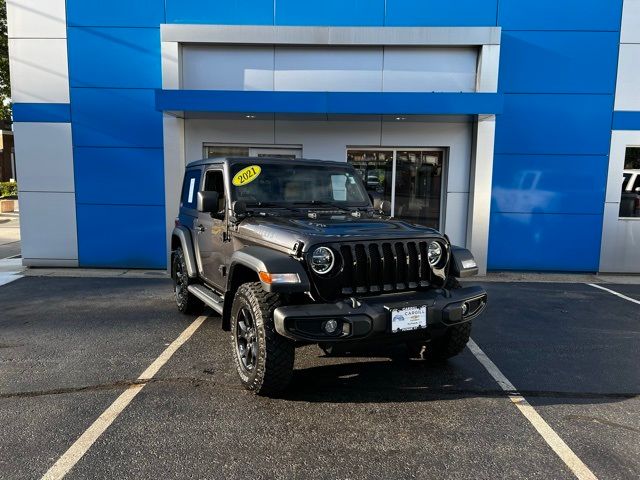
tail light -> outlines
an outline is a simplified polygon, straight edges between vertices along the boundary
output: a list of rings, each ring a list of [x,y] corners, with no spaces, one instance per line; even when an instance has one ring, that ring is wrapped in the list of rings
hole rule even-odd
[[[177,227],[181,226],[181,224],[179,218],[175,218],[174,223],[175,223],[175,227]]]

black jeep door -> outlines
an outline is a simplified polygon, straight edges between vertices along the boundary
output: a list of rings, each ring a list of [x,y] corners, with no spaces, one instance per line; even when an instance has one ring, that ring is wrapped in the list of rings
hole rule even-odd
[[[226,264],[225,260],[230,254],[231,245],[227,238],[226,200],[222,168],[218,167],[206,171],[203,191],[215,191],[219,194],[218,211],[213,213],[200,212],[194,229],[196,233],[198,246],[201,262],[202,276],[210,283],[222,290],[225,284],[225,273],[224,268]]]

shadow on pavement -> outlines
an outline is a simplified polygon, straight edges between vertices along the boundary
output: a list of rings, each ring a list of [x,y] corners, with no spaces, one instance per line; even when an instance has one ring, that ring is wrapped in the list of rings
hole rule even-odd
[[[493,398],[507,398],[513,394],[518,393],[526,398],[544,398],[544,403],[565,403],[569,401],[579,400],[586,403],[610,403],[637,397],[639,393],[607,393],[572,391],[550,391],[544,390],[509,392],[501,390],[493,380],[485,377],[484,372],[470,371],[470,362],[478,362],[466,351],[461,357],[440,364],[430,363],[424,360],[389,361],[384,359],[315,366],[296,370],[291,384],[282,398],[291,401],[342,403],[425,402],[437,400],[451,400],[480,397]]]

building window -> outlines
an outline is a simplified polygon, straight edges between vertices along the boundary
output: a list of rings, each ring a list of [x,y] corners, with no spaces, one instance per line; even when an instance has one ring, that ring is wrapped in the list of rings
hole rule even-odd
[[[238,144],[234,145],[210,144],[204,144],[204,158],[229,157],[265,157],[290,159],[301,158],[302,154],[302,147],[299,145],[290,146],[286,145],[269,145],[265,146],[257,145],[246,145]]]
[[[347,151],[347,161],[351,163],[361,176],[367,190],[374,202],[385,200],[391,203],[392,216],[399,219],[441,230],[441,208],[444,149],[398,148],[375,148],[363,149],[354,148]]]
[[[622,218],[635,218],[640,217],[640,147],[626,147],[625,158],[619,216]]]
[[[213,145],[209,146],[205,146],[205,158],[228,157],[249,157],[249,147],[239,146],[232,146]]]

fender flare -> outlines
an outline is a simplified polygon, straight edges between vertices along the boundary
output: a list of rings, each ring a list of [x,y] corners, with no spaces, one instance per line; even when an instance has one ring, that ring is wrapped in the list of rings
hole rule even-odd
[[[227,291],[229,291],[233,277],[234,268],[241,264],[257,273],[261,271],[272,273],[293,273],[297,274],[300,280],[297,284],[268,284],[261,281],[264,289],[269,292],[298,293],[303,293],[310,290],[310,284],[308,276],[302,262],[284,253],[264,247],[256,246],[248,246],[233,253],[230,260],[229,271],[227,282]]]
[[[457,246],[451,245],[451,252],[452,260],[450,273],[457,278],[466,278],[472,276],[477,275],[479,270],[472,253],[467,249]]]
[[[198,273],[195,261],[195,255],[194,255],[192,239],[189,230],[182,226],[178,226],[173,229],[172,238],[177,238],[181,245],[184,254],[188,276],[192,278],[196,277]],[[173,250],[172,255],[173,257]]]

